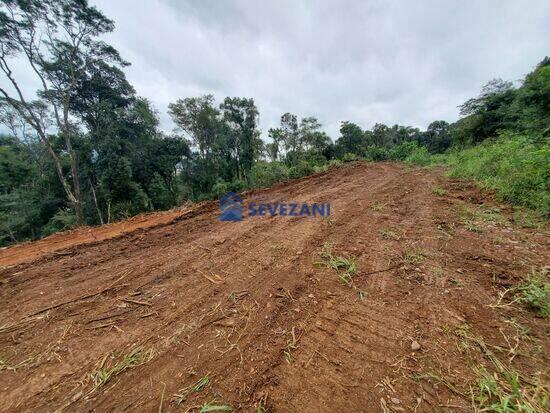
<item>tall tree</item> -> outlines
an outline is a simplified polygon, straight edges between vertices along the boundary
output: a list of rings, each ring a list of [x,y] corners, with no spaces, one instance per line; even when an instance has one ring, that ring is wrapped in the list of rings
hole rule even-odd
[[[238,169],[237,173],[239,178],[243,178],[250,170],[254,161],[257,157],[259,153],[259,138],[260,134],[257,128],[259,113],[253,99],[226,97],[224,101],[220,106],[224,121],[228,123],[233,134],[236,152],[236,158]]]
[[[82,223],[82,208],[77,157],[72,144],[78,128],[71,107],[78,84],[90,66],[97,62],[112,62],[119,65],[126,64],[115,49],[103,42],[98,40],[98,36],[113,30],[114,24],[93,6],[89,6],[86,0],[29,0],[25,1],[1,0],[0,20],[0,69],[11,87],[1,85],[0,92],[4,102],[13,107],[26,123],[34,129],[41,142],[45,147],[55,166],[56,172],[68,199],[74,210],[78,223]],[[56,131],[61,137],[64,143],[64,150],[70,159],[70,178],[66,177],[63,171],[60,152],[55,148],[48,130],[49,124],[37,113],[34,96],[25,96],[12,69],[13,60],[21,57],[25,58],[42,88],[36,92],[36,98],[52,112]]]

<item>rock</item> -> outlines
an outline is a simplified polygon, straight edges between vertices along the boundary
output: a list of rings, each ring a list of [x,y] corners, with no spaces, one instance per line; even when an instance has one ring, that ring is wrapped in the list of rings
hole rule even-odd
[[[392,403],[396,404],[400,404],[401,403],[400,399],[393,397],[390,399]]]
[[[411,350],[414,351],[419,351],[421,348],[421,346],[418,342],[413,340],[411,344]]]

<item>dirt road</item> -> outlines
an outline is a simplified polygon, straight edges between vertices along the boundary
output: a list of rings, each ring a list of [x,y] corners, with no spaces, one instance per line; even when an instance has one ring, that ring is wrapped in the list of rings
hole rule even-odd
[[[549,235],[540,229],[523,229],[509,223],[509,210],[468,182],[448,181],[441,172],[391,163],[345,165],[329,172],[249,194],[244,198],[261,195],[296,201],[331,202],[331,219],[300,217],[256,217],[237,222],[219,222],[217,203],[204,204],[172,215],[164,222],[81,245],[47,248],[48,240],[0,251],[0,322],[0,410],[10,412],[41,411],[198,411],[207,404],[241,411],[306,412],[417,412],[474,411],[469,386],[476,387],[482,365],[492,374],[499,362],[517,370],[530,383],[548,384],[548,322],[519,304],[495,306],[499,293],[550,262]],[[328,266],[324,251],[356,262],[357,271],[348,278]]]

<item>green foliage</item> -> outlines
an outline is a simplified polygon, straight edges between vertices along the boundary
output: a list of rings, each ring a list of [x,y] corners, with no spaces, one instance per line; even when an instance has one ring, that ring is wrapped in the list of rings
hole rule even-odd
[[[271,163],[260,161],[255,164],[250,171],[249,180],[250,186],[259,188],[271,186],[275,183],[288,179],[289,175],[289,171],[287,166],[280,162],[271,162]]]
[[[510,369],[505,369],[499,374],[491,374],[484,367],[478,371],[478,389],[473,391],[474,400],[477,405],[479,411],[483,411],[501,413],[535,413],[545,411],[545,406],[547,406],[548,398],[546,391],[542,386],[522,382],[520,376],[517,371]]]
[[[290,179],[294,179],[303,177],[311,174],[314,173],[314,167],[308,162],[303,160],[298,162],[298,164],[293,166],[289,168],[288,172],[288,176]]]
[[[433,159],[430,155],[427,148],[422,146],[418,146],[405,158],[405,162],[406,162],[422,166],[427,166],[433,163]]]
[[[48,235],[60,231],[62,231],[74,228],[76,225],[76,217],[72,211],[59,210],[48,222],[42,229],[42,235]]]
[[[524,303],[531,309],[535,311],[545,318],[550,317],[550,273],[547,269],[543,269],[539,272],[535,271],[531,274],[526,282],[515,288],[516,296],[516,301]]]
[[[495,190],[502,199],[513,204],[527,207],[537,211],[544,216],[550,216],[550,182],[548,172],[548,161],[550,157],[550,146],[546,144],[539,145],[532,143],[528,136],[507,133],[502,135],[498,140],[485,142],[475,147],[452,151],[445,160],[450,167],[450,176],[468,178],[477,180],[487,187]]]

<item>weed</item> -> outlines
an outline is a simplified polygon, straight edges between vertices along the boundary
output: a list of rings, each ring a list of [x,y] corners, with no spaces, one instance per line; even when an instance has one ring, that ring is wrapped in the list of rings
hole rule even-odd
[[[403,260],[408,264],[416,264],[422,262],[425,256],[425,254],[422,250],[418,249],[414,251],[408,250],[410,251],[405,251],[403,255]]]
[[[337,222],[336,218],[335,218],[332,216],[328,216],[323,218],[323,222],[328,225],[331,226],[335,225]]]
[[[433,372],[429,372],[427,373],[414,375],[413,378],[417,380],[423,380],[421,379],[429,380],[433,380],[444,385],[450,390],[454,393],[463,396],[463,393],[458,390],[448,379],[443,376],[437,374]]]
[[[133,367],[141,365],[151,360],[154,356],[154,351],[152,348],[148,350],[144,350],[141,348],[136,348],[122,358],[123,359],[110,368],[106,368],[100,367],[97,371],[92,374],[93,382],[96,387],[100,387],[106,384],[114,377]]]
[[[287,346],[285,350],[284,349],[283,354],[287,362],[287,363],[291,364],[294,362],[294,358],[292,354],[292,351],[297,349],[297,341],[295,333],[295,328],[293,327],[291,331],[291,336],[289,340],[287,340]]]
[[[550,272],[545,268],[539,272],[533,271],[525,283],[520,285],[515,288],[517,292],[516,296],[518,302],[525,303],[530,308],[545,318],[550,317]]]
[[[180,390],[173,396],[172,400],[178,405],[186,401],[188,397],[191,393],[195,393],[203,391],[204,389],[211,382],[207,374],[201,378],[193,384],[185,388]]]
[[[399,235],[397,234],[393,231],[389,229],[382,229],[380,232],[381,236],[385,239],[390,240],[394,240],[396,241],[400,239]]]
[[[439,196],[443,196],[447,193],[445,189],[438,187],[434,187],[432,190],[433,193]]]
[[[382,211],[384,209],[384,205],[378,202],[375,202],[370,205],[370,206],[373,211]]]
[[[286,349],[288,350],[284,350],[283,353],[287,362],[287,363],[292,364],[294,362],[294,358],[290,350],[291,349]]]
[[[359,297],[362,302],[364,302],[365,298],[365,292],[360,290],[359,293]]]
[[[452,151],[444,156],[442,160],[449,165],[451,176],[478,180],[485,187],[494,189],[502,200],[538,211],[542,217],[550,216],[550,194],[548,190],[548,160],[549,152],[548,145],[544,146],[533,143],[531,137],[519,134],[504,133],[496,141],[488,140],[481,144],[470,148]]]
[[[323,261],[319,263],[333,269],[337,272],[339,277],[342,282],[348,285],[352,285],[352,278],[357,272],[357,265],[355,257],[350,257],[338,256],[331,253],[331,244],[325,244],[320,254]]]
[[[514,224],[524,228],[541,228],[544,224],[542,219],[540,215],[535,212],[529,210],[521,209],[516,209],[513,214],[512,219]]]
[[[464,222],[464,226],[466,230],[473,232],[482,232],[481,226],[480,228],[477,223],[473,221],[469,220],[465,220]]]
[[[541,385],[537,384],[531,385],[523,385],[519,374],[513,369],[506,370],[499,374],[490,374],[485,368],[481,368],[476,371],[479,377],[477,391],[472,391],[472,395],[479,411],[484,411],[508,413],[532,413],[545,411],[545,408],[550,400],[548,394],[548,390]]]
[[[219,412],[223,411],[228,412],[233,410],[232,406],[225,404],[215,404],[218,402],[214,401],[211,401],[201,406],[199,413]]]
[[[32,362],[32,358],[29,358],[25,360],[14,365],[10,364],[4,360],[0,359],[0,371],[6,370],[10,370],[14,372],[15,372],[20,368],[24,367],[28,365]]]

